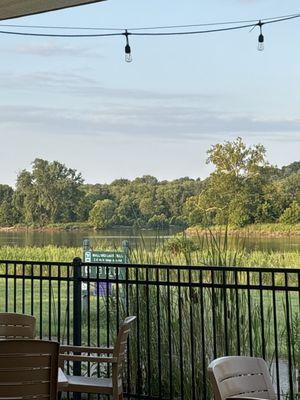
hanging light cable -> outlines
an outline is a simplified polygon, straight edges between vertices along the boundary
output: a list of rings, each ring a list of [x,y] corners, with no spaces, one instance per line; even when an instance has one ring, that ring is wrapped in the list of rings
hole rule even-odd
[[[247,21],[242,26],[240,20],[238,25],[227,26],[223,26],[215,28],[212,26],[210,29],[188,30],[156,31],[159,27],[138,28],[131,30],[118,29],[121,31],[110,29],[106,32],[80,33],[64,33],[29,32],[6,30],[2,30],[0,25],[0,34],[33,37],[69,38],[86,38],[109,37],[125,36],[126,40],[125,51],[125,61],[129,63],[132,62],[132,57],[131,48],[129,42],[129,35],[141,37],[160,36],[171,36],[194,35],[216,33],[224,33],[228,31],[233,31],[242,30],[247,28],[251,28],[250,33],[258,26],[260,30],[260,33],[258,37],[258,50],[260,51],[264,50],[264,36],[262,32],[262,25],[274,24],[290,20],[300,19],[300,13],[275,18],[261,19],[254,24]],[[64,27],[49,27],[35,26],[36,28],[61,29],[88,29],[88,28]],[[209,25],[230,25],[229,21],[224,23],[204,24],[199,24],[198,26]],[[170,25],[164,27],[160,27],[160,29],[171,29]],[[184,25],[187,27],[197,26],[198,25]],[[182,25],[178,25],[177,28],[184,26]],[[150,33],[149,29],[155,30]],[[104,27],[100,29],[105,31]],[[147,29],[148,31],[143,31],[143,29]],[[91,29],[98,29],[96,28],[89,28]]]
[[[264,36],[262,32],[262,28],[263,24],[261,21],[262,20],[259,20],[258,25],[260,29],[260,33],[258,39],[258,48],[257,46],[258,51],[263,51],[264,49]]]
[[[240,30],[248,28],[252,28],[251,31],[257,26],[263,27],[262,25],[272,24],[300,18],[300,14],[290,16],[276,19],[268,20],[260,20],[257,24],[249,23],[250,24],[232,26],[213,29],[196,30],[186,31],[185,30],[179,31],[175,30],[170,32],[140,32],[132,31],[128,32],[127,28],[124,32],[115,32],[97,33],[85,34],[45,33],[28,32],[16,31],[12,31],[0,30],[0,34],[23,36],[41,37],[74,38],[78,38],[120,36],[126,36],[126,47],[128,44],[127,50],[129,51],[130,48],[128,38],[129,35],[136,36],[171,36],[192,35],[205,34],[230,31],[236,30]],[[153,29],[158,29],[156,28],[150,28]],[[1,29],[1,23],[0,26]]]
[[[167,29],[167,30],[171,29],[195,27],[199,27],[223,25],[239,25],[247,23],[256,23],[256,27],[258,18],[250,20],[241,20],[221,21],[206,23],[202,23],[179,25],[151,26],[130,28],[126,28],[130,31],[149,30]],[[123,32],[125,28],[118,27],[114,28],[110,27],[107,28],[103,27],[94,27],[72,26],[65,26],[33,25],[25,24],[27,25],[13,24],[5,24],[0,21],[0,27],[19,28],[33,29],[64,30],[93,30],[98,31],[118,31]],[[298,12],[293,14],[290,14],[272,17],[265,18],[261,18],[261,22],[269,22],[293,18],[297,18],[300,16]]]
[[[126,38],[125,55],[125,61],[129,63],[133,61],[132,60],[131,48],[129,44],[129,37],[128,39],[129,34],[127,30],[128,29],[126,29],[124,34]]]

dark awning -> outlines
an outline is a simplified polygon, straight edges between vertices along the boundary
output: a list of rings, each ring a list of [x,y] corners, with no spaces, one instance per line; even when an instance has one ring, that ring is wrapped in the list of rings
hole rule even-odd
[[[76,6],[98,2],[104,0],[0,0],[0,20],[4,20],[14,18],[50,11],[71,7]]]

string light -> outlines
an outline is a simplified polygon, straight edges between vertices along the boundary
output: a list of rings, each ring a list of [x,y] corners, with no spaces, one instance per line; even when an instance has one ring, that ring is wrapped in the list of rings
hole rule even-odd
[[[125,61],[130,63],[132,60],[131,48],[129,44],[129,35],[140,36],[158,36],[193,35],[223,32],[251,28],[250,32],[259,25],[260,31],[258,38],[258,50],[260,51],[264,50],[264,36],[262,32],[262,25],[277,23],[289,20],[300,18],[300,13],[297,14],[292,14],[279,17],[268,18],[262,19],[255,23],[256,20],[224,22],[219,22],[203,24],[183,25],[152,27],[138,28],[126,29],[125,32],[119,32],[123,29],[101,28],[64,27],[44,26],[0,25],[0,26],[45,29],[67,29],[71,30],[75,29],[82,30],[97,30],[108,31],[104,33],[77,34],[59,33],[48,33],[26,32],[0,30],[0,34],[24,36],[43,37],[70,38],[87,38],[121,36],[125,36],[126,40],[125,51]],[[208,26],[212,27],[217,25],[228,25],[228,26],[203,30],[166,31],[156,32],[149,32],[149,30],[153,30],[162,29],[167,30],[169,29]]]
[[[129,34],[127,30],[126,29],[124,34],[126,38],[125,55],[125,61],[128,63],[132,62],[132,59],[131,48],[129,44],[129,37],[128,39]]]
[[[127,28],[127,30],[132,31],[146,30],[169,29],[185,28],[194,27],[198,27],[224,25],[239,25],[247,23],[251,23],[255,24],[257,21],[257,19],[250,20],[236,20],[216,22],[194,24],[176,25],[155,26],[139,27]],[[0,22],[0,27],[21,28],[39,29],[43,29],[58,30],[56,29],[65,30],[84,30],[107,31],[119,31],[123,32],[125,28],[99,27],[66,26],[56,25],[58,26],[47,25],[34,25],[28,24],[24,25],[16,24],[4,24]],[[300,13],[293,13],[295,14],[290,14],[273,17],[263,18],[260,20],[263,22],[267,22],[267,21],[298,17]]]
[[[258,37],[258,48],[257,46],[258,51],[263,51],[264,49],[264,36],[262,32],[262,28],[263,22],[262,24],[261,19],[258,24],[258,25],[260,29],[260,33]]]

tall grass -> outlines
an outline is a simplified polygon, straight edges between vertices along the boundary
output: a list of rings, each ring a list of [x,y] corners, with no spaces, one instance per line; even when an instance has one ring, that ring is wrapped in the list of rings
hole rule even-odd
[[[277,267],[298,268],[300,265],[300,251],[257,251],[259,250],[246,251],[243,246],[243,239],[238,238],[234,241],[218,236],[210,236],[208,233],[207,236],[199,236],[192,248],[189,239],[184,236],[175,238],[168,241],[161,241],[153,244],[152,249],[142,243],[134,245],[130,251],[130,259],[131,263],[146,264],[192,265],[205,265],[240,266],[253,267],[257,266],[264,267]],[[82,256],[82,247],[62,247],[51,245],[45,247],[29,246],[22,247],[14,246],[0,246],[0,259],[3,260],[47,261],[52,262],[71,262],[73,258]],[[99,243],[98,249],[104,250],[121,250],[121,248],[116,248],[106,243]]]
[[[71,262],[75,256],[81,256],[82,252],[82,248],[62,247],[51,245],[42,247],[32,246],[0,246],[0,260],[33,261],[38,261],[61,262],[59,261],[67,262]]]
[[[300,224],[270,223],[268,224],[253,224],[244,226],[239,228],[234,226],[213,226],[212,231],[216,234],[220,233],[224,234],[228,233],[230,235],[250,236],[255,237],[263,236],[268,237],[277,237],[300,236]],[[200,226],[192,226],[186,230],[189,235],[206,234],[207,228]]]

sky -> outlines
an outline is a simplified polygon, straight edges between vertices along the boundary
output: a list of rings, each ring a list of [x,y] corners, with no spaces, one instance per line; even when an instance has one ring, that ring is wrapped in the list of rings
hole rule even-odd
[[[257,29],[202,35],[175,37],[130,37],[133,60],[130,64],[124,61],[125,37],[64,39],[0,36],[1,59],[0,68],[0,183],[14,185],[18,173],[24,169],[30,169],[34,158],[57,160],[82,173],[86,183],[108,183],[117,178],[133,178],[147,174],[170,180],[185,176],[205,178],[213,168],[206,164],[206,152],[212,145],[241,136],[248,145],[260,143],[266,147],[268,160],[273,164],[280,166],[299,160],[300,140],[300,77],[298,44],[300,39],[299,20],[264,26],[265,51],[257,52]],[[47,25],[118,28],[195,24],[234,20],[257,19],[296,13],[300,11],[298,1],[260,0],[162,0],[108,0],[100,3],[2,22],[0,24]]]

